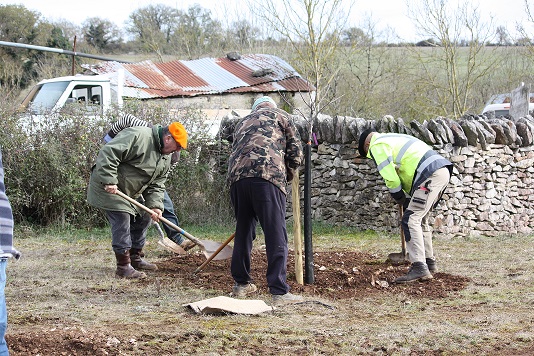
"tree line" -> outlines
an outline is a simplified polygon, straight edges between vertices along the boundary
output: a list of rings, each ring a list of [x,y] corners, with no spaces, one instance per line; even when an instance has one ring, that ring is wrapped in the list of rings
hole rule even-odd
[[[485,22],[467,0],[456,7],[445,0],[420,0],[421,8],[411,8],[411,17],[421,33],[432,40],[432,45],[396,44],[394,34],[387,30],[379,31],[371,18],[358,28],[350,26],[347,19],[353,2],[349,0],[248,0],[253,16],[226,26],[212,17],[210,11],[195,5],[184,11],[159,5],[150,5],[132,12],[128,26],[129,38],[113,24],[100,19],[89,19],[79,28],[71,24],[50,22],[21,5],[0,5],[0,40],[72,50],[76,35],[76,51],[110,56],[126,60],[169,60],[224,56],[227,51],[274,54],[284,59],[317,88],[313,101],[308,103],[311,118],[321,114],[377,119],[389,115],[409,121],[433,119],[439,116],[454,118],[471,113],[480,113],[485,101],[493,94],[508,92],[522,83],[534,84],[534,51],[529,41],[522,45],[487,45],[500,40],[496,28]],[[18,117],[13,112],[25,90],[37,80],[71,74],[72,58],[67,56],[8,47],[0,47],[0,116],[3,125],[0,138],[6,172],[6,181],[17,221],[31,224],[92,226],[104,223],[103,216],[84,203],[88,174],[104,134],[117,116],[116,110],[97,121],[88,122],[85,117],[66,112],[50,117],[37,135],[27,135],[21,131]],[[225,142],[213,143],[199,131],[191,133],[191,147],[167,185],[183,221],[202,224],[232,221],[225,183]],[[166,123],[170,109],[165,103],[132,100],[125,103],[128,112],[153,123]],[[202,127],[203,115],[199,109],[184,107],[177,117],[194,120],[188,127]],[[520,38],[534,37],[523,29]]]
[[[152,4],[132,11],[123,29],[106,19],[97,17],[87,18],[80,26],[64,20],[50,21],[22,5],[0,5],[0,40],[108,55],[123,59],[165,61],[175,59],[193,59],[205,57],[223,57],[228,51],[275,54],[286,60],[317,88],[316,102],[310,103],[311,113],[373,117],[387,114],[421,120],[436,115],[457,117],[469,112],[477,113],[492,94],[510,91],[521,82],[532,83],[533,56],[533,35],[521,27],[515,39],[502,25],[485,22],[476,7],[466,0],[455,6],[444,0],[423,0],[409,7],[410,17],[420,33],[429,39],[415,43],[399,42],[392,30],[379,30],[370,18],[357,28],[348,22],[350,11],[356,11],[354,0],[247,0],[250,16],[224,24],[207,9],[195,4],[184,10],[161,4]],[[67,56],[0,46],[0,93],[11,101],[16,101],[21,92],[40,79],[71,74],[72,59]],[[525,10],[534,24],[529,3],[525,0]]]

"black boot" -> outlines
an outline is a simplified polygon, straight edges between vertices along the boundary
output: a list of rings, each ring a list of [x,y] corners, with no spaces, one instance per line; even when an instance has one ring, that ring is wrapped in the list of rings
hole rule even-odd
[[[157,270],[158,268],[155,264],[149,263],[142,259],[144,256],[142,249],[137,249],[131,248],[130,250],[131,264],[134,268],[138,269],[151,270]]]
[[[146,277],[146,274],[138,271],[133,268],[131,264],[130,254],[129,250],[125,250],[125,252],[121,254],[122,253],[115,252],[117,263],[116,275],[118,278],[137,279]]]
[[[432,273],[436,273],[438,270],[436,260],[435,258],[426,258],[426,263],[428,267],[428,270]]]
[[[396,284],[404,283],[408,283],[418,281],[424,281],[432,279],[433,277],[428,268],[426,264],[422,262],[413,262],[407,274],[394,280]]]

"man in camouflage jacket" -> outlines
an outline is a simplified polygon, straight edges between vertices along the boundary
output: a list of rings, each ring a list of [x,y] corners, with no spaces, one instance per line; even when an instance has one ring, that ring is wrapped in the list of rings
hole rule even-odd
[[[232,202],[236,219],[235,241],[231,265],[231,272],[235,282],[232,293],[235,296],[245,296],[256,291],[256,286],[251,283],[250,270],[250,258],[253,242],[255,238],[256,221],[259,221],[264,233],[268,265],[266,276],[269,290],[273,297],[274,304],[298,301],[302,299],[291,294],[286,279],[288,247],[285,221],[287,184],[292,179],[296,169],[301,165],[303,157],[301,143],[295,126],[286,112],[277,108],[275,102],[269,97],[261,97],[254,103],[251,113],[235,125],[232,152],[229,159],[228,178]]]

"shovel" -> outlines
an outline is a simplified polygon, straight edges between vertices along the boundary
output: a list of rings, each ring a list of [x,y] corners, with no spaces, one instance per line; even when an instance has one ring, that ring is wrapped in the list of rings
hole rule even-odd
[[[215,259],[215,258],[219,253],[222,250],[227,246],[230,241],[232,241],[235,236],[235,233],[233,233],[211,256],[207,258],[208,259],[197,268],[196,267],[195,271],[192,273],[195,274],[202,270],[211,260]]]
[[[200,240],[196,238],[187,232],[163,217],[160,217],[159,220],[180,233],[193,242],[198,245],[205,257],[208,258],[216,252],[221,245],[221,244],[217,242],[213,241],[205,240]],[[131,203],[144,210],[152,215],[156,214],[154,211],[132,198],[121,192],[117,190],[116,194],[122,197],[127,200]],[[225,246],[212,260],[222,260],[231,258],[232,254],[232,248],[229,246]]]
[[[400,229],[401,243],[401,252],[399,253],[391,253],[388,255],[388,259],[392,264],[399,265],[404,263],[407,261],[406,254],[406,245],[403,228],[402,227],[402,219],[404,211],[403,210],[403,206],[399,204],[398,206],[399,214]]]
[[[164,235],[164,233],[161,227],[157,222],[153,221],[153,225],[155,226],[158,231],[159,236],[158,243],[161,246],[165,249],[171,252],[181,255],[187,254],[187,253],[181,246],[170,239]]]

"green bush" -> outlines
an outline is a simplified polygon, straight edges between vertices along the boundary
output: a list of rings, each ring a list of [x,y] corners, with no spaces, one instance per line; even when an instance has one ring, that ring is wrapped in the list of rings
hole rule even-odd
[[[106,225],[102,212],[89,206],[86,202],[86,192],[90,170],[102,144],[102,138],[118,115],[116,109],[101,119],[87,118],[75,113],[63,113],[59,115],[47,115],[38,122],[26,123],[17,115],[4,108],[0,108],[0,118],[4,124],[4,129],[0,136],[5,172],[5,182],[16,222],[46,226],[54,225],[86,228]],[[221,168],[225,163],[226,148],[216,144],[208,134],[200,110],[189,107],[179,108],[146,102],[133,101],[125,103],[125,110],[142,119],[155,123],[167,124],[173,121],[182,121],[190,134],[188,151],[183,151],[181,159],[167,181],[167,187],[181,222],[195,224],[212,224],[231,221],[229,195]]]

